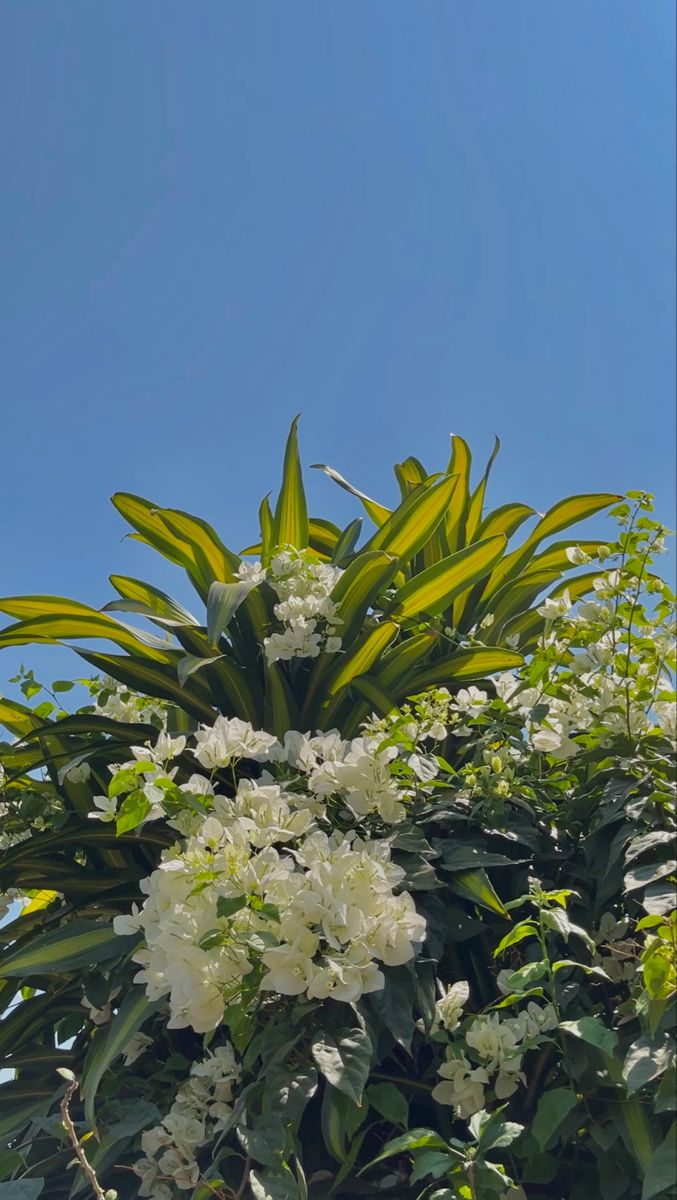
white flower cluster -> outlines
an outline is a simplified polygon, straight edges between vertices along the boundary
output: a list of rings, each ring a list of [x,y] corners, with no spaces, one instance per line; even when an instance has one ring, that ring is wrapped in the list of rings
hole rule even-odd
[[[264,785],[288,781],[289,789],[285,799],[294,806],[322,815],[330,799],[338,801],[357,820],[376,813],[389,825],[403,820],[412,791],[391,769],[400,751],[393,744],[382,748],[383,735],[343,740],[337,731],[312,735],[288,730],[283,743],[264,731],[256,730],[246,721],[219,716],[212,726],[204,726],[194,734],[194,745],[189,747],[201,768],[210,773],[235,766],[242,759],[271,766],[277,775],[262,771],[259,789],[251,793],[245,780],[238,785],[238,803],[250,802],[255,793],[258,809],[266,792]],[[193,802],[178,818],[175,809],[177,787],[173,786],[178,769],[168,764],[184,752],[188,744],[185,736],[173,738],[162,732],[153,746],[131,747],[134,759],[114,767],[113,795],[93,797],[96,810],[89,815],[109,823],[120,816],[119,802],[125,790],[146,797],[140,824],[169,816],[171,824],[185,835],[199,828],[199,814]],[[216,811],[218,803],[224,816],[233,815],[220,796],[215,798],[211,781],[203,775],[195,774],[180,785],[181,794],[200,798],[206,810]],[[293,827],[296,837],[307,831],[296,819]],[[165,800],[170,792],[174,806],[170,814]]]
[[[171,1200],[173,1193],[170,1183],[180,1190],[194,1189],[199,1181],[200,1170],[196,1157],[199,1148],[212,1140],[224,1127],[232,1111],[233,1088],[241,1079],[241,1069],[236,1061],[232,1046],[228,1043],[218,1047],[203,1060],[192,1065],[189,1077],[179,1088],[171,1108],[160,1124],[142,1134],[141,1143],[145,1157],[135,1163],[134,1169],[140,1178],[139,1195],[157,1200]]]
[[[511,1096],[525,1079],[521,1069],[524,1052],[538,1043],[540,1036],[556,1027],[557,1018],[553,1007],[548,1004],[541,1006],[532,1001],[515,1017],[503,1018],[496,1012],[482,1015],[473,1020],[464,1033],[465,1048],[453,1043],[447,1048],[446,1059],[437,1070],[442,1080],[433,1090],[433,1098],[441,1104],[453,1106],[460,1118],[468,1118],[485,1107],[485,1088],[491,1086],[497,1099],[504,1100]],[[466,1053],[466,1049],[472,1057],[472,1062]]]
[[[279,633],[274,633],[264,640],[264,649],[268,663],[297,658],[316,658],[322,650],[333,654],[341,649],[340,624],[337,605],[331,598],[331,594],[342,573],[340,569],[318,561],[310,552],[286,547],[278,550],[267,569],[259,562],[241,565],[238,573],[241,579],[257,584],[266,580],[279,597],[274,612],[285,628]]]
[[[159,719],[164,723],[166,718],[166,707],[163,703],[135,693],[109,676],[105,676],[91,684],[89,688],[96,688],[94,713],[98,716],[102,716],[125,723],[149,723],[152,718]]]
[[[191,1026],[197,1032],[207,1032],[220,1024],[226,1005],[237,998],[258,957],[265,968],[260,990],[353,1002],[364,993],[380,989],[385,981],[376,961],[398,966],[414,957],[416,945],[424,940],[426,926],[409,893],[394,894],[405,873],[390,861],[388,844],[315,831],[286,853],[277,849],[311,825],[312,814],[294,805],[298,797],[269,784],[244,783],[233,801],[215,798],[216,816],[209,816],[182,847],[165,851],[160,867],[141,885],[147,897],[140,913],[114,919],[118,934],[142,931],[144,942],[133,957],[142,967],[135,980],[144,984],[151,1000],[169,995],[170,1027]]]

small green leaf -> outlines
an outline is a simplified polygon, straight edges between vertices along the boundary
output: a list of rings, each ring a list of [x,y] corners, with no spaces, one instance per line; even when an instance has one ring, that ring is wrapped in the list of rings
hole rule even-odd
[[[246,906],[247,902],[246,896],[242,896],[229,898],[222,896],[218,896],[216,904],[216,913],[218,918],[229,918]]]
[[[409,1104],[402,1092],[393,1083],[380,1083],[368,1087],[366,1093],[369,1104],[380,1115],[393,1124],[407,1128],[409,1115]]]
[[[560,1023],[560,1028],[571,1035],[576,1037],[597,1048],[605,1055],[611,1057],[618,1042],[618,1037],[614,1030],[608,1028],[599,1017],[588,1016],[572,1021],[565,1021]]]
[[[424,1147],[448,1151],[449,1147],[442,1137],[436,1132],[426,1128],[415,1128],[388,1142],[377,1157],[373,1159],[363,1168],[360,1174],[387,1158]]]
[[[570,1111],[574,1108],[577,1102],[576,1094],[570,1089],[563,1087],[553,1089],[544,1093],[539,1100],[537,1110],[530,1126],[530,1132],[537,1142],[539,1147],[543,1151],[556,1131]]]
[[[359,1027],[355,1027],[335,1037],[327,1032],[317,1034],[311,1044],[312,1055],[320,1071],[333,1086],[353,1100],[356,1104],[360,1104],[365,1084],[368,1078],[371,1065],[372,1047],[371,1041],[366,1031]]]

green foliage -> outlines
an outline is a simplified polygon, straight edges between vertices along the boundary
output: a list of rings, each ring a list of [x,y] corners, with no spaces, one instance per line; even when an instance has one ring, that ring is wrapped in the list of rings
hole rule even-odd
[[[198,595],[198,618],[149,583],[113,575],[118,596],[102,613],[50,596],[0,600],[13,622],[0,635],[2,645],[104,637],[122,653],[74,649],[106,677],[86,681],[91,702],[71,715],[62,706],[72,681],[44,688],[29,670],[17,677],[25,703],[0,699],[0,718],[10,737],[0,745],[1,885],[9,912],[0,930],[0,1130],[0,1200],[84,1200],[93,1193],[60,1121],[64,1067],[80,1082],[71,1109],[79,1142],[103,1185],[125,1200],[139,1195],[140,1140],[164,1120],[196,1067],[233,1045],[239,1082],[207,1119],[189,1183],[169,1173],[155,1182],[161,1200],[319,1200],[376,1195],[395,1200],[653,1199],[673,1197],[676,955],[673,716],[674,596],[650,568],[664,536],[645,497],[583,496],[556,503],[517,548],[510,541],[534,511],[523,503],[483,509],[491,462],[473,487],[469,447],[455,436],[447,472],[433,476],[413,457],[395,467],[401,502],[391,510],[323,468],[359,501],[376,531],[308,516],[294,422],[287,446],[280,496],[259,509],[259,568],[244,564],[205,521],[124,493],[114,499],[137,538],[186,571]],[[195,952],[246,952],[249,969],[222,996],[222,1015],[199,1027],[174,1019],[166,991],[150,996],[133,957],[145,942],[138,915],[159,864],[182,864],[183,842],[218,811],[222,820],[249,785],[285,789],[323,830],[383,848],[426,931],[422,944],[382,967],[382,985],[348,997],[265,987],[269,951],[286,945],[282,901],[270,902],[253,877],[220,892]],[[220,713],[254,738],[336,728],[346,740],[364,735],[381,774],[360,809],[341,785],[306,798],[305,766],[259,747],[210,765],[196,756],[198,725],[211,727]],[[329,589],[314,618],[312,654],[286,654],[297,633],[284,603],[312,590],[320,566]],[[621,537],[610,545],[542,542],[615,501]],[[190,898],[211,895],[217,872],[206,841]],[[302,837],[292,830],[272,853],[302,853]],[[114,613],[149,619],[162,637],[122,623]]]

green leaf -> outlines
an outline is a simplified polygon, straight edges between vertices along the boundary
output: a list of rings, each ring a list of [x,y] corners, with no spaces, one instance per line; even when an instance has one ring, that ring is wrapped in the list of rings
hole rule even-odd
[[[456,1160],[448,1150],[424,1150],[414,1153],[414,1161],[409,1180],[410,1184],[418,1182],[427,1177],[438,1179],[447,1173]]]
[[[109,577],[111,583],[124,599],[120,601],[114,601],[104,607],[104,611],[114,610],[127,611],[134,611],[157,617],[168,624],[197,624],[196,620],[183,606],[160,590],[147,583],[131,577],[113,574]],[[122,607],[126,602],[137,607]]]
[[[357,676],[366,674],[383,652],[396,637],[400,627],[393,621],[384,620],[367,632],[351,646],[350,650],[340,657],[326,689],[329,696],[334,696]]]
[[[332,560],[340,535],[338,527],[332,522],[321,518],[309,518],[309,547],[324,560]]]
[[[136,828],[141,824],[150,811],[151,805],[144,792],[140,789],[136,789],[126,797],[119,809],[116,821],[116,833],[122,834]]]
[[[298,1185],[289,1168],[286,1167],[278,1171],[252,1171],[249,1182],[254,1200],[300,1200]]]
[[[530,1132],[538,1144],[539,1148],[543,1151],[556,1131],[570,1111],[577,1105],[577,1095],[569,1088],[561,1087],[546,1092],[540,1097],[536,1112],[530,1126]]]
[[[4,1183],[0,1183],[0,1200],[34,1200],[41,1195],[45,1185],[45,1180],[42,1176],[29,1179],[21,1179]]]
[[[473,544],[447,557],[415,576],[396,593],[390,610],[401,620],[425,613],[435,615],[445,610],[454,598],[485,577],[502,555],[508,540],[502,535]]]
[[[537,927],[530,921],[525,921],[516,926],[503,937],[494,950],[493,954],[495,958],[502,954],[505,950],[527,938],[537,936]]]
[[[393,1083],[379,1083],[367,1087],[366,1094],[369,1104],[377,1113],[393,1124],[406,1128],[409,1117],[409,1104],[402,1092]]]
[[[171,647],[164,641],[138,630],[134,630],[101,612],[54,597],[18,597],[17,601],[35,601],[43,604],[41,615],[18,621],[0,631],[0,646],[17,646],[45,642],[49,643],[78,638],[89,639],[104,639],[115,643],[129,652],[160,663],[171,662]],[[0,602],[3,611],[8,611],[11,601],[5,600]]]
[[[656,1148],[644,1178],[641,1200],[649,1200],[663,1192],[675,1189],[675,1164],[677,1160],[677,1121],[671,1127],[663,1142]]]
[[[517,652],[498,648],[480,648],[468,651],[460,651],[450,657],[442,659],[416,673],[407,680],[407,695],[414,695],[430,688],[472,680],[477,680],[499,671],[515,669],[521,666],[524,661],[523,656]]]
[[[494,434],[494,446],[479,484],[468,500],[466,508],[465,541],[470,543],[478,539],[477,531],[482,519],[486,490],[492,468],[500,449],[500,439]]]
[[[481,868],[470,870],[455,872],[449,881],[448,886],[450,890],[498,914],[506,919],[511,920],[510,915],[494,889],[485,871]]]
[[[360,1174],[382,1161],[390,1157],[422,1148],[433,1148],[448,1151],[449,1147],[442,1137],[434,1131],[426,1128],[415,1128],[389,1141],[384,1147],[378,1156],[371,1160],[362,1170]]]
[[[255,1161],[267,1166],[276,1166],[281,1165],[287,1142],[286,1130],[280,1116],[274,1113],[267,1113],[256,1117],[250,1126],[238,1126],[236,1131],[239,1140],[248,1155]]]
[[[356,1104],[360,1104],[365,1084],[368,1078],[371,1065],[372,1047],[371,1041],[366,1031],[359,1027],[355,1027],[335,1037],[327,1032],[317,1034],[311,1044],[312,1055],[320,1071],[333,1086],[353,1100]]]
[[[214,580],[209,589],[207,604],[207,627],[209,644],[217,648],[221,635],[227,630],[234,615],[246,598],[254,585],[251,581],[244,580],[232,583],[222,583]]]
[[[473,1115],[470,1120],[470,1129],[478,1144],[478,1153],[485,1155],[489,1150],[504,1148],[511,1144],[522,1133],[524,1126],[504,1119],[503,1114],[505,1105],[491,1113],[483,1110]]]
[[[470,472],[472,458],[470,448],[462,437],[451,434],[452,450],[447,473],[458,481],[451,505],[446,515],[445,530],[447,542],[451,551],[459,550],[465,541],[465,526],[470,494]]]
[[[111,925],[83,919],[74,921],[48,933],[40,935],[7,955],[0,965],[0,977],[17,977],[34,974],[57,974],[123,955],[136,940],[116,935]]]
[[[624,887],[627,892],[646,886],[668,875],[674,874],[677,869],[677,860],[670,860],[663,862],[653,862],[636,867],[624,875]]]
[[[403,563],[407,562],[421,550],[440,524],[447,510],[457,482],[455,477],[444,476],[431,485],[421,485],[412,492],[388,518],[367,544],[364,550],[373,551],[380,550],[395,556]]]
[[[361,518],[356,518],[343,530],[335,546],[332,557],[333,562],[340,565],[346,560],[350,558],[354,552],[361,533],[363,523]]]
[[[506,988],[515,993],[523,995],[542,979],[546,976],[548,967],[546,961],[529,962],[509,975],[505,981]]]
[[[674,1061],[675,1044],[667,1031],[655,1037],[643,1034],[629,1048],[622,1069],[622,1074],[629,1093],[633,1094],[664,1073]]]
[[[276,547],[289,545],[301,550],[308,545],[309,531],[309,523],[298,448],[297,428],[299,417],[297,416],[292,423],[286,446],[283,471],[283,478],[274,517],[273,539]]]
[[[502,533],[509,539],[521,525],[530,517],[536,515],[536,510],[530,506],[519,503],[507,503],[488,514],[477,529],[477,538],[483,538]]]
[[[556,503],[538,522],[524,544],[507,557],[496,567],[485,589],[485,599],[493,596],[499,587],[507,580],[515,577],[526,563],[532,558],[535,548],[544,538],[556,533],[594,514],[616,502],[621,497],[611,494],[584,495],[570,497]]]
[[[321,1107],[321,1126],[323,1141],[328,1151],[336,1161],[344,1164],[350,1161],[349,1148],[354,1135],[367,1118],[369,1107],[363,1100],[359,1106],[349,1097],[327,1083],[324,1089]]]
[[[577,1020],[561,1022],[559,1027],[571,1035],[599,1049],[604,1055],[612,1057],[619,1038],[614,1030],[608,1028],[599,1017],[587,1016]]]
[[[268,664],[264,662],[265,692],[265,702],[263,726],[265,730],[274,734],[282,741],[286,731],[300,728],[300,719],[296,703],[283,668],[277,663]]]
[[[367,496],[352,485],[334,469],[324,464],[311,464],[311,469],[317,469],[323,472],[343,489],[359,499],[368,515],[375,525],[380,526],[390,517],[390,510]]]
[[[95,1115],[94,1104],[99,1085],[104,1075],[118,1056],[123,1052],[131,1039],[141,1028],[147,1019],[157,1011],[159,1003],[150,1001],[142,987],[132,986],[129,990],[112,1021],[106,1028],[100,1030],[92,1042],[84,1063],[81,1084],[81,1092],[85,1099],[85,1113],[87,1122],[91,1127],[95,1127]]]
[[[111,676],[119,682],[143,694],[172,701],[180,708],[211,725],[218,714],[206,701],[196,687],[182,687],[179,683],[174,669],[155,663],[147,663],[140,659],[134,657],[100,654],[76,648],[79,655],[98,670]]]
[[[362,550],[343,572],[332,591],[331,599],[337,606],[337,615],[341,623],[339,627],[344,649],[347,649],[362,630],[365,617],[392,579],[397,569],[397,559],[383,552]]]
[[[217,896],[216,913],[218,918],[229,918],[246,906],[247,902],[246,896],[242,896],[229,898],[224,896]]]

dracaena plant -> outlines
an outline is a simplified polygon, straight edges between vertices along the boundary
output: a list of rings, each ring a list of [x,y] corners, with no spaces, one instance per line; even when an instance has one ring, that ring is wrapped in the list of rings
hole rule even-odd
[[[100,639],[115,643],[124,653],[111,655],[76,647],[85,661],[128,687],[170,701],[195,720],[210,720],[220,711],[277,734],[291,728],[356,730],[371,711],[385,714],[411,694],[431,686],[455,685],[518,665],[542,628],[543,619],[532,607],[537,597],[571,571],[570,539],[541,548],[547,539],[620,499],[608,494],[575,496],[553,505],[516,549],[509,542],[525,521],[537,515],[529,505],[516,503],[485,511],[485,490],[499,442],[478,485],[470,487],[471,454],[463,438],[453,437],[448,471],[431,475],[411,457],[394,469],[402,494],[393,511],[356,491],[374,529],[362,541],[359,518],[342,531],[328,520],[308,517],[294,421],[286,447],[282,485],[274,512],[265,498],[260,508],[260,542],[246,551],[260,556],[255,564],[230,551],[206,521],[129,494],[116,494],[112,501],[140,540],[185,569],[205,609],[199,618],[147,582],[119,575],[110,576],[119,597],[99,612],[79,602],[47,596],[0,598],[0,610],[17,619],[0,632],[0,647],[52,641]],[[581,595],[591,582],[585,573],[558,585],[553,594]],[[126,617],[146,617],[163,631],[161,638],[130,626]],[[581,542],[582,552],[595,552],[598,542]],[[355,492],[335,471],[324,467],[334,479]]]
[[[117,641],[125,655],[81,654],[103,673],[88,681],[89,703],[70,715],[63,706],[68,680],[44,690],[29,671],[18,676],[27,704],[0,699],[0,718],[12,738],[0,747],[3,830],[0,884],[6,909],[0,967],[0,1136],[0,1199],[323,1200],[375,1195],[391,1200],[527,1200],[598,1195],[639,1200],[670,1195],[675,986],[674,839],[674,596],[650,568],[663,538],[645,495],[617,505],[619,540],[537,550],[538,541],[613,499],[580,496],[550,510],[521,548],[507,552],[497,528],[507,510],[483,516],[485,478],[471,491],[467,447],[455,438],[449,472],[431,478],[411,459],[396,469],[404,500],[392,513],[360,495],[377,530],[359,550],[360,532],[307,519],[293,427],[276,511],[261,505],[261,540],[242,561],[194,518],[126,496],[115,498],[139,536],[185,567],[207,609],[203,624],[146,583],[117,577],[114,610],[151,617],[175,646],[80,605],[35,597],[1,602],[18,621],[2,635],[7,644],[101,636]],[[592,568],[543,596],[568,565]]]

